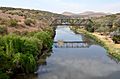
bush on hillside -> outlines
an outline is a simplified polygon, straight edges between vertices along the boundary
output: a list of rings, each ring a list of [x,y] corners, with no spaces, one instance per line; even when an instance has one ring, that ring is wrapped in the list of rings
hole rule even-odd
[[[0,24],[2,25],[6,25],[8,22],[8,20],[4,18],[0,18]]]
[[[29,18],[27,19],[25,19],[24,23],[29,26],[32,24],[35,24],[35,21]]]
[[[112,39],[113,39],[113,40],[116,44],[120,44],[120,35],[114,35]]]
[[[9,22],[9,26],[14,27],[16,27],[18,25],[18,21],[15,19],[10,19]]]
[[[2,34],[7,34],[7,27],[2,25],[0,25],[0,34],[1,34],[4,35]]]
[[[114,26],[120,27],[120,18],[116,20],[114,24],[116,25]]]

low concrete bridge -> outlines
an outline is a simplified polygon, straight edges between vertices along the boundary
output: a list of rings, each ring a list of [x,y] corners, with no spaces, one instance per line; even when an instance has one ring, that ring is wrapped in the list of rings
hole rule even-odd
[[[67,43],[87,43],[87,41],[62,41],[60,42]],[[54,41],[54,43],[59,43],[59,41]]]
[[[88,48],[89,46],[88,42],[86,41],[54,41],[53,46],[56,48]]]

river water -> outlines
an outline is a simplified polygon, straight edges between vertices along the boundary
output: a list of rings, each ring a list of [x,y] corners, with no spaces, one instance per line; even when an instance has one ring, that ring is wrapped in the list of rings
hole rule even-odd
[[[25,78],[28,79],[120,79],[120,64],[116,63],[111,57],[109,57],[104,48],[97,44],[92,43],[92,44],[89,45],[89,47],[75,48],[56,48],[53,46],[52,52],[53,52],[51,56],[46,59],[46,65],[39,66],[38,71],[37,70],[38,75],[35,77]],[[84,41],[83,37],[85,36],[79,34],[75,34],[73,31],[72,32],[68,26],[58,26],[56,30],[56,35],[54,39],[55,41],[59,40],[68,41]],[[89,39],[88,37],[87,39]]]

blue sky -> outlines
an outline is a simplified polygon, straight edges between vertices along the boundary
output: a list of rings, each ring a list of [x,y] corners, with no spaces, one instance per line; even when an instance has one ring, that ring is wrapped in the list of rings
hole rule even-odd
[[[49,11],[57,13],[61,13],[65,11],[73,12],[76,13],[80,13],[85,11],[89,11],[104,12],[116,13],[120,12],[120,0],[0,0],[0,6],[6,6],[13,7],[24,8],[37,9],[42,10]]]

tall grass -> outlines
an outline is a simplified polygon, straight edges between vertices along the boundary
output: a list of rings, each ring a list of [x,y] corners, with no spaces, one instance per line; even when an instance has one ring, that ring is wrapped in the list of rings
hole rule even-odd
[[[39,57],[38,56],[42,54],[42,50],[49,49],[52,47],[52,36],[48,33],[50,32],[40,31],[42,32],[37,32],[29,34],[25,36],[21,36],[13,34],[6,35],[2,36],[0,36],[0,68],[1,72],[6,74],[23,73],[32,73],[36,70],[37,66],[37,61]]]

